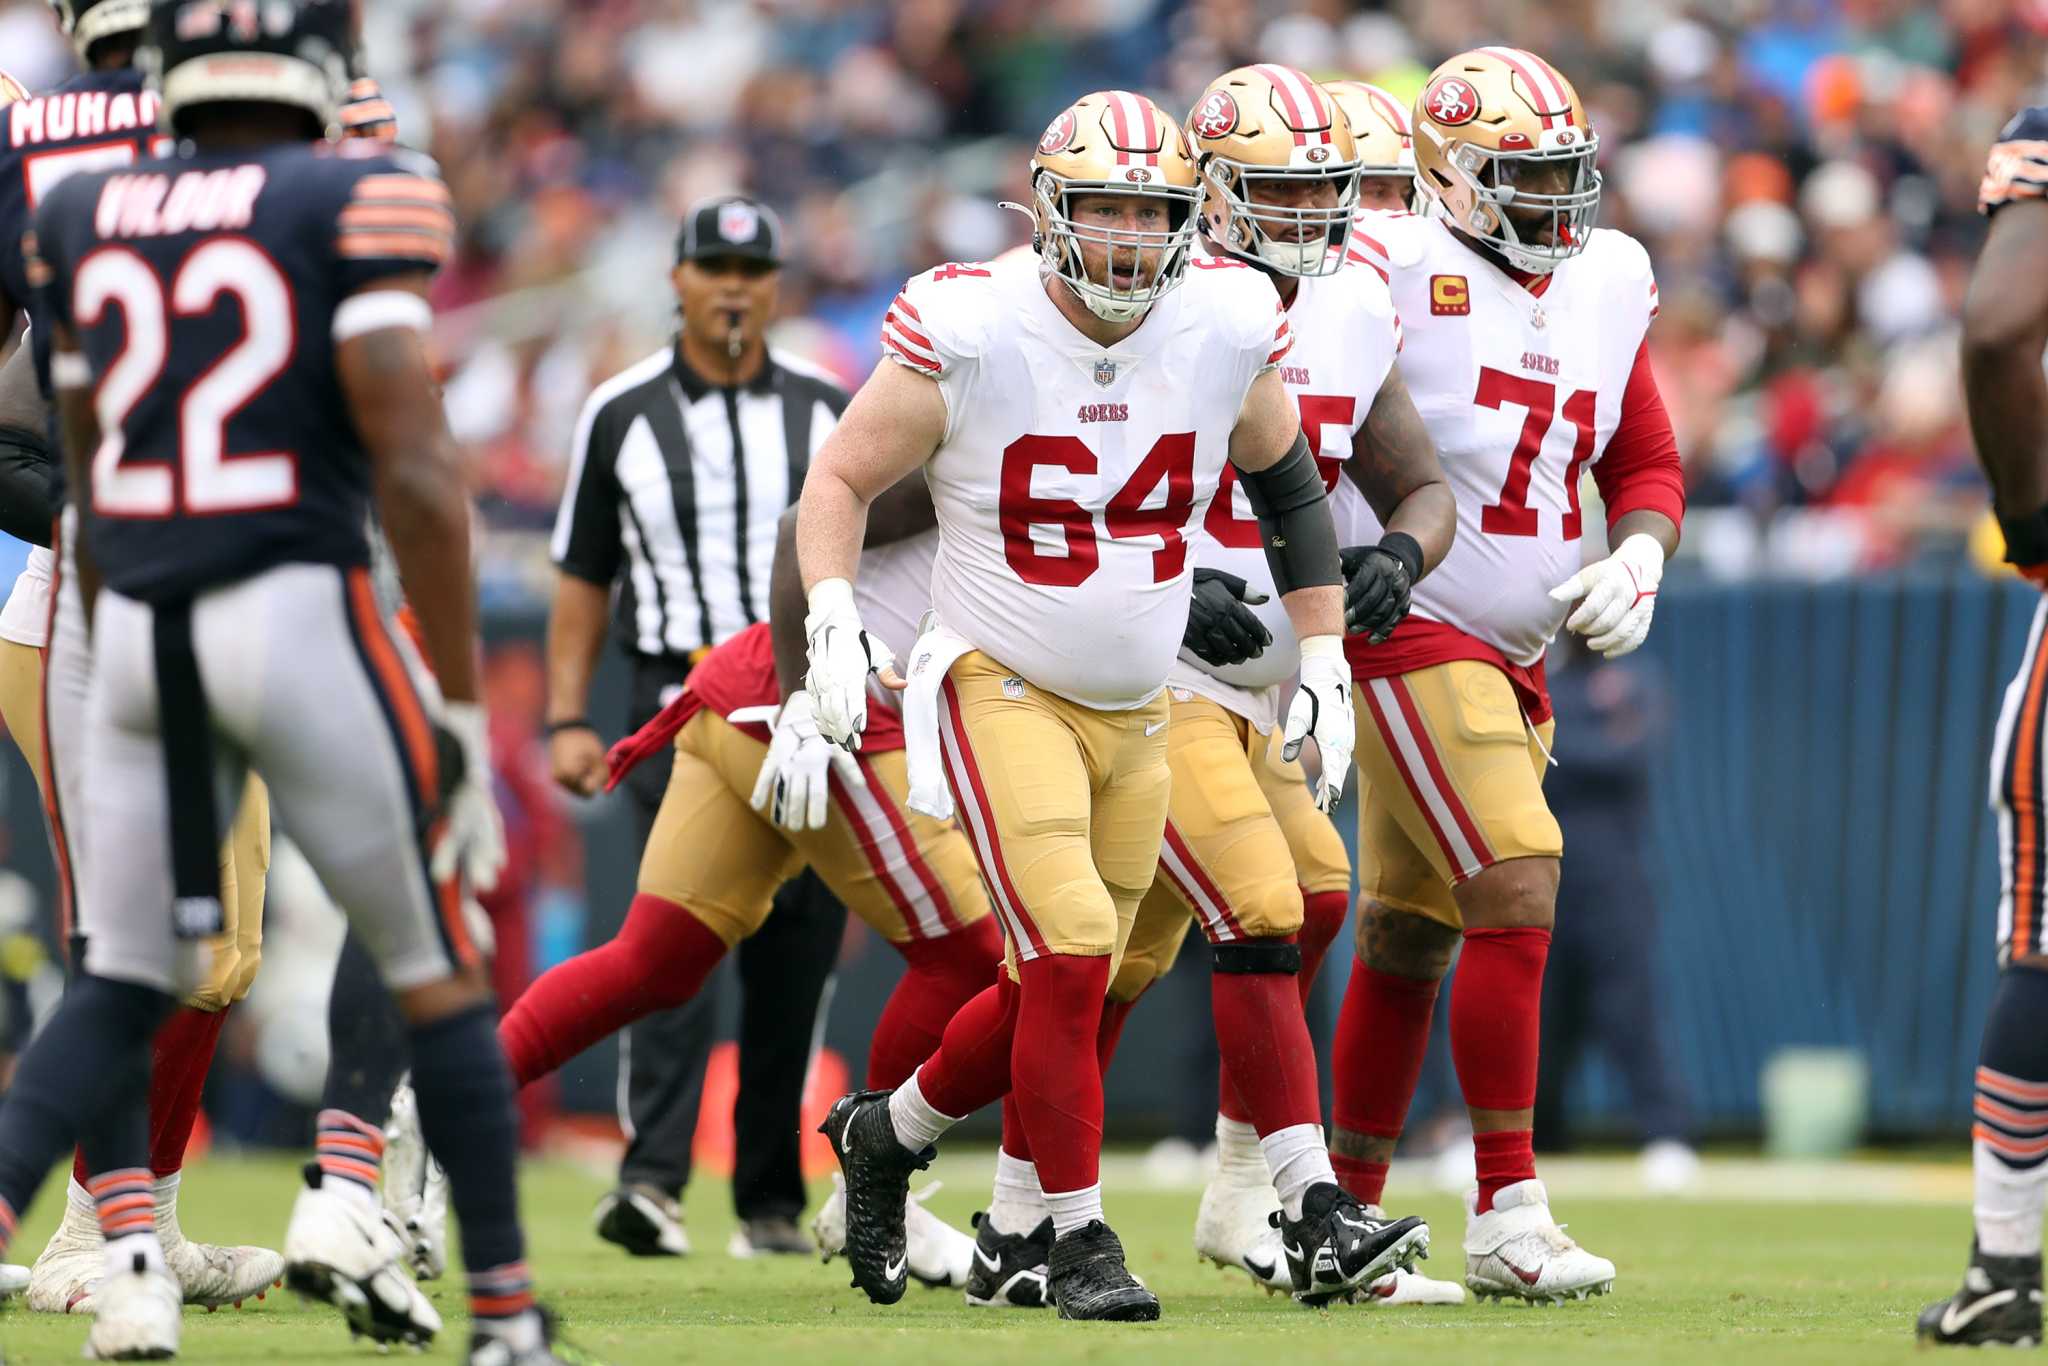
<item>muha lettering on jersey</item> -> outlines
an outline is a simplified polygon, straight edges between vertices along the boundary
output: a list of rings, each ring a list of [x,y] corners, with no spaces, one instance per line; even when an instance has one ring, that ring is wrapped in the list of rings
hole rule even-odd
[[[100,239],[164,236],[187,232],[246,228],[253,219],[253,205],[264,187],[266,176],[262,166],[246,165],[220,169],[166,174],[124,174],[112,176],[102,187],[95,214],[95,230]]]
[[[32,143],[64,141],[115,134],[153,131],[159,123],[159,100],[154,92],[83,91],[29,99],[13,105],[9,120],[11,147],[19,148]]]

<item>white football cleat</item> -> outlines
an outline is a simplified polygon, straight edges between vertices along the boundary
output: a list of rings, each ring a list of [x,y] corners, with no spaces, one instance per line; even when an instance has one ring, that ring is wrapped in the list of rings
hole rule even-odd
[[[907,1273],[929,1288],[964,1288],[973,1270],[975,1239],[950,1225],[923,1207],[923,1202],[938,1192],[942,1183],[936,1181],[908,1195],[905,1214]]]
[[[1550,1216],[1544,1183],[1534,1177],[1503,1188],[1495,1196],[1492,1211],[1476,1214],[1476,1191],[1467,1192],[1466,1285],[1481,1299],[1506,1298],[1547,1305],[1611,1292],[1616,1275],[1614,1264],[1579,1247]]]
[[[416,1280],[435,1280],[445,1273],[447,1238],[447,1186],[445,1172],[428,1150],[419,1125],[416,1097],[408,1081],[402,1081],[394,1093],[384,1133],[386,1140],[380,1194],[388,1218],[407,1246],[407,1263]]]
[[[401,1342],[424,1346],[442,1329],[441,1318],[401,1267],[408,1249],[385,1219],[375,1196],[324,1189],[318,1166],[307,1166],[307,1186],[298,1195],[284,1245],[287,1283],[300,1294],[327,1302],[343,1312],[352,1334],[367,1335],[378,1343]]]
[[[1231,1180],[1229,1172],[1221,1169],[1204,1190],[1197,1213],[1193,1244],[1198,1256],[1226,1270],[1243,1272],[1268,1293],[1292,1291],[1293,1285],[1278,1229],[1272,1225],[1270,1215],[1281,1208],[1279,1198],[1268,1180],[1255,1185]]]
[[[1455,1282],[1436,1279],[1410,1269],[1397,1269],[1352,1295],[1351,1302],[1371,1307],[1395,1307],[1407,1305],[1462,1305],[1467,1297],[1464,1287]],[[1365,1209],[1371,1218],[1382,1221],[1389,1217],[1380,1205],[1368,1205]]]
[[[835,1170],[832,1174],[833,1190],[811,1222],[812,1236],[823,1261],[828,1262],[843,1251],[846,1237],[844,1180],[842,1174]]]
[[[68,1177],[65,1210],[60,1224],[31,1267],[25,1302],[30,1310],[43,1313],[92,1313],[92,1290],[105,1268],[105,1246],[93,1200],[74,1177]]]
[[[1640,1153],[1639,1168],[1643,1186],[1647,1194],[1662,1196],[1684,1194],[1698,1185],[1703,1170],[1699,1154],[1687,1143],[1674,1139],[1660,1139],[1647,1144]]]
[[[0,1301],[23,1292],[28,1286],[31,1279],[31,1271],[29,1267],[16,1264],[0,1263]]]
[[[973,1270],[975,1240],[925,1209],[921,1203],[941,1189],[941,1183],[935,1182],[907,1197],[905,1211],[907,1274],[929,1288],[965,1287]],[[833,1191],[810,1222],[811,1232],[822,1260],[829,1261],[843,1252],[845,1244],[845,1195],[842,1175],[833,1173]]]
[[[98,1360],[154,1360],[175,1357],[179,1348],[183,1298],[177,1281],[167,1270],[150,1268],[142,1254],[137,1253],[131,1269],[101,1275],[94,1290],[93,1324],[87,1339],[84,1356]]]
[[[240,1307],[247,1298],[262,1299],[273,1286],[281,1284],[284,1271],[283,1256],[270,1249],[248,1245],[227,1246],[202,1243],[188,1239],[178,1224],[176,1199],[179,1175],[173,1174],[155,1182],[154,1222],[166,1265],[180,1286],[185,1303],[214,1310],[226,1305]]]

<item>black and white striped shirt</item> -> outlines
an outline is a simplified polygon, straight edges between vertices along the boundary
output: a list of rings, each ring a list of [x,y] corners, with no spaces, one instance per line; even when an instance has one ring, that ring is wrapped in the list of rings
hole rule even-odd
[[[807,464],[844,409],[849,395],[822,373],[774,349],[757,377],[737,388],[712,385],[689,369],[676,347],[665,347],[599,386],[585,403],[574,433],[571,467],[551,542],[552,559],[563,572],[602,586],[621,581],[613,620],[622,645],[644,656],[685,656],[767,618],[769,583],[778,516],[797,496]]]

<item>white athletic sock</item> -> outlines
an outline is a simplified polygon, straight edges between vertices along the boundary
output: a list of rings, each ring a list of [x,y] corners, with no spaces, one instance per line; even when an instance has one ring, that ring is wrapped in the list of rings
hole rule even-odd
[[[66,1205],[59,1232],[75,1237],[82,1237],[97,1242],[103,1237],[98,1218],[96,1203],[88,1191],[72,1176],[67,1179]]]
[[[1056,1238],[1080,1228],[1091,1221],[1099,1221],[1104,1219],[1100,1182],[1084,1189],[1057,1193],[1047,1192],[1044,1198],[1054,1223]]]
[[[182,1172],[174,1172],[167,1175],[156,1177],[153,1182],[154,1216],[156,1229],[161,1243],[167,1248],[185,1241],[177,1217],[177,1202]]]
[[[325,1192],[338,1195],[353,1200],[373,1211],[380,1211],[380,1199],[377,1191],[359,1181],[330,1176],[323,1178],[321,1189]]]
[[[1269,1184],[1269,1174],[1266,1160],[1256,1128],[1247,1122],[1233,1120],[1218,1114],[1216,1122],[1218,1177],[1225,1185],[1257,1187]]]
[[[925,1100],[919,1087],[917,1074],[913,1075],[893,1092],[888,1103],[892,1128],[899,1142],[914,1153],[932,1144],[958,1121],[958,1117],[947,1116],[936,1110]]]
[[[1023,1160],[999,1150],[991,1201],[987,1216],[988,1223],[1000,1234],[1029,1235],[1050,1215],[1047,1200],[1040,1186],[1035,1163]]]
[[[1262,1137],[1260,1146],[1287,1219],[1297,1220],[1302,1217],[1304,1196],[1313,1185],[1336,1182],[1320,1124],[1297,1124]]]
[[[1973,1144],[1974,1190],[1973,1208],[1978,1246],[1983,1253],[2004,1257],[2041,1255],[2044,1198],[2048,1198],[2048,1162],[2022,1171],[2010,1167],[1980,1140]]]

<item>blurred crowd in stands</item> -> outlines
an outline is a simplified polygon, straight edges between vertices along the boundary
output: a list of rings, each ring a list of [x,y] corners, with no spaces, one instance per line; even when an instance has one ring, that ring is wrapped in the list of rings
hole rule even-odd
[[[381,0],[363,8],[370,65],[399,109],[403,139],[436,155],[454,190],[464,233],[460,259],[438,282],[449,401],[492,526],[491,591],[505,601],[540,592],[548,578],[540,534],[551,518],[576,412],[591,385],[660,342],[670,325],[665,273],[681,206],[708,192],[744,186],[786,212],[797,261],[784,280],[782,341],[856,383],[876,359],[876,324],[904,275],[946,259],[983,259],[1024,238],[1027,222],[997,203],[1023,197],[1031,142],[1054,111],[1094,87],[1135,86],[1179,110],[1221,69],[1263,58],[1376,81],[1407,101],[1433,62],[1462,47],[1503,40],[1541,52],[1576,81],[1602,139],[1603,221],[1645,238],[1658,268],[1664,309],[1651,338],[1661,385],[1678,424],[1699,519],[1689,527],[1691,556],[1710,572],[1831,574],[1967,553],[1983,509],[1955,379],[1955,317],[1980,228],[1973,201],[1987,145],[2045,71],[2048,0],[1122,0]],[[0,53],[31,86],[60,76],[65,61],[40,0],[0,0]]]

